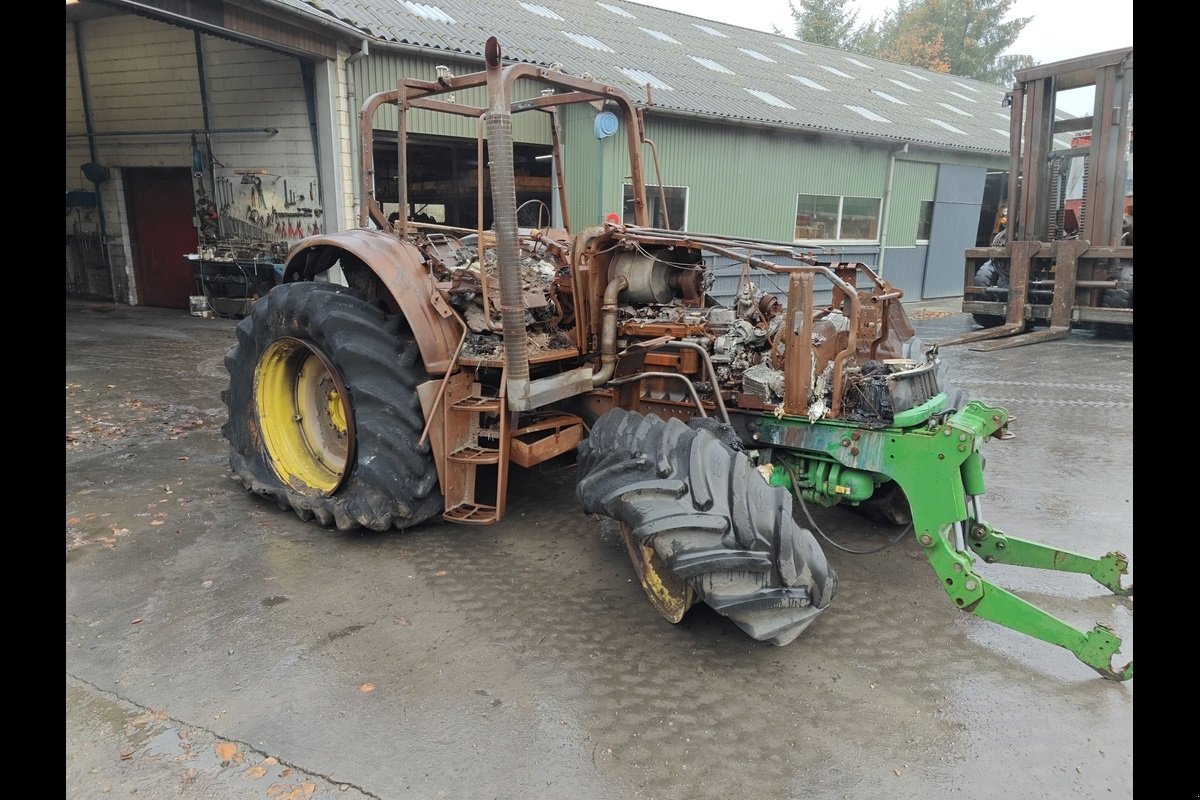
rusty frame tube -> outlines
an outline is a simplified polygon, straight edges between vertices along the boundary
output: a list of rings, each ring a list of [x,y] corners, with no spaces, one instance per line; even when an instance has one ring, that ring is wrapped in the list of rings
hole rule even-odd
[[[693,382],[685,375],[678,373],[654,371],[650,372],[644,372],[618,379],[609,380],[609,385],[620,385],[649,378],[678,379],[684,382],[701,416],[707,418],[707,414],[703,406]]]
[[[359,216],[359,227],[366,227],[372,218],[382,229],[387,230],[386,220],[374,194],[373,118],[380,105],[388,103],[401,107],[416,107],[471,117],[479,117],[489,110],[476,107],[427,99],[433,96],[488,85],[488,69],[463,76],[449,76],[433,81],[402,79],[396,89],[377,93],[368,97],[358,112],[362,193],[363,201]],[[647,213],[644,186],[644,171],[640,148],[641,124],[631,98],[618,87],[568,75],[530,64],[517,63],[501,68],[498,61],[496,65],[506,98],[511,96],[511,86],[520,78],[528,78],[567,91],[563,94],[518,101],[509,105],[509,114],[579,102],[612,101],[620,107],[626,120],[626,136],[633,181],[638,190],[635,200],[635,218],[638,225],[645,226]]]
[[[645,352],[652,352],[663,347],[670,347],[691,350],[699,354],[708,376],[713,383],[714,391],[714,403],[724,423],[730,424],[729,415],[718,385],[719,381],[710,357],[707,350],[695,343],[674,339],[670,339],[645,348]],[[613,384],[625,382],[625,378],[620,381],[609,381]]]

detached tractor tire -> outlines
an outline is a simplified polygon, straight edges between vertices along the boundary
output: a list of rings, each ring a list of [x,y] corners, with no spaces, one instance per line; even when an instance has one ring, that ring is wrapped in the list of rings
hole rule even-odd
[[[1008,288],[1008,276],[1006,271],[1000,269],[990,258],[978,267],[973,279],[974,285],[983,288]],[[979,313],[973,313],[973,320],[983,328],[990,328],[1005,324],[1005,316]]]
[[[769,486],[745,454],[734,450],[718,433],[615,408],[599,418],[579,450],[577,495],[586,511],[611,517],[621,524],[634,566],[651,601],[668,620],[677,623],[693,600],[702,600],[755,639],[783,646],[797,638],[829,604],[836,591],[838,578],[812,534],[798,525],[791,515],[791,497],[784,488]]]
[[[347,288],[330,283],[298,282],[280,285],[252,305],[250,314],[236,326],[236,343],[224,358],[230,381],[224,396],[229,418],[222,430],[231,447],[230,466],[248,490],[274,500],[283,509],[292,509],[302,519],[345,530],[364,527],[375,531],[411,527],[442,512],[442,501],[429,445],[416,446],[425,423],[415,388],[427,378],[416,343],[401,317],[388,315]]]
[[[1104,290],[1101,297],[1101,304],[1102,308],[1121,309],[1133,309],[1134,305],[1133,284],[1133,264],[1128,262],[1121,262],[1118,266],[1110,271],[1110,279],[1118,281],[1118,286]],[[1114,323],[1096,323],[1096,333],[1101,337],[1113,339],[1133,339],[1133,324],[1126,325]]]

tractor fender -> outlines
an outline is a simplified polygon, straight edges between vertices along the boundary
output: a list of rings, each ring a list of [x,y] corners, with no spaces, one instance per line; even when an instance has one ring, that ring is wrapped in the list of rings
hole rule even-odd
[[[289,251],[283,281],[311,280],[337,263],[344,252],[357,258],[379,278],[395,302],[397,309],[406,319],[416,339],[427,373],[443,375],[449,367],[461,333],[451,310],[442,297],[424,264],[425,259],[417,247],[388,233],[365,228],[307,237]]]

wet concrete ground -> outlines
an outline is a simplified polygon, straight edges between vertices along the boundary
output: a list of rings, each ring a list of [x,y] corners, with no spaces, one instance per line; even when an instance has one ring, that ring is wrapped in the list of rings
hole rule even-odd
[[[1133,684],[1105,682],[1066,651],[954,610],[917,546],[907,539],[876,555],[856,556],[825,548],[841,579],[834,604],[794,644],[781,648],[755,642],[703,605],[674,627],[659,618],[641,593],[614,528],[578,510],[570,462],[514,471],[507,519],[485,529],[435,523],[402,533],[342,533],[322,529],[245,492],[229,471],[222,437],[224,357],[236,321],[193,318],[184,312],[68,301],[66,317],[66,788],[70,798],[444,798],[467,799],[784,798],[1124,798],[1133,797]],[[1068,339],[986,354],[955,347],[942,350],[953,380],[976,396],[1010,408],[1017,438],[988,446],[986,516],[1005,532],[1096,555],[1120,549],[1132,559],[1132,344],[1077,332]],[[1133,655],[1132,599],[1115,598],[1087,577],[980,564],[980,572],[1080,628],[1106,622],[1125,640],[1122,663]],[[851,548],[870,549],[891,534],[836,508],[813,513],[825,534]],[[971,317],[956,313],[914,321],[927,342],[974,328]]]

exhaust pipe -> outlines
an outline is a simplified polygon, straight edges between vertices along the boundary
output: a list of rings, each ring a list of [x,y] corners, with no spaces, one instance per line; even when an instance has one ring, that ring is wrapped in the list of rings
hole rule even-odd
[[[509,101],[501,70],[501,53],[498,40],[492,36],[486,43],[485,56],[489,109],[484,118],[488,140],[494,229],[496,233],[496,250],[500,288],[500,307],[505,356],[508,401],[511,408],[520,409],[527,407],[530,391],[527,335],[524,321],[525,313],[519,269],[520,263],[516,202],[512,120]]]

